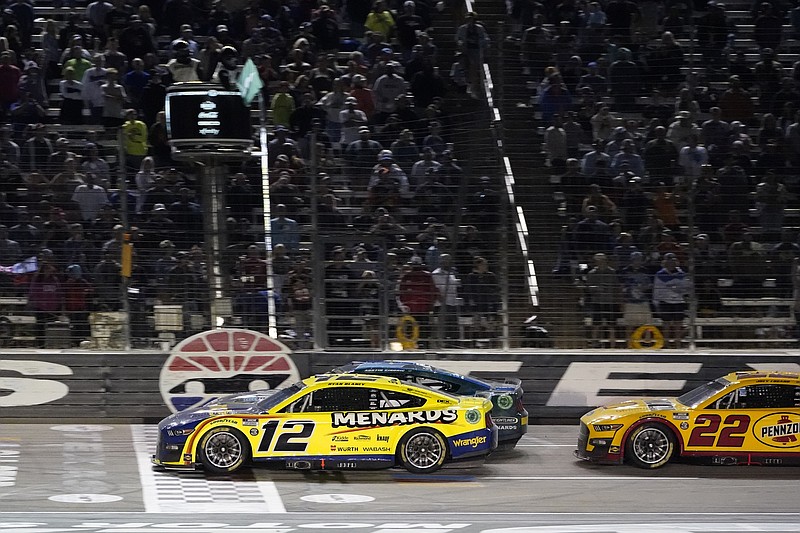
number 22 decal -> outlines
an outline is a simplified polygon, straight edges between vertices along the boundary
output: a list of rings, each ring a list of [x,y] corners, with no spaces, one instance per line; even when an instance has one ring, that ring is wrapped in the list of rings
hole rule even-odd
[[[304,452],[307,447],[309,438],[312,434],[316,423],[309,421],[287,421],[283,422],[281,431],[272,449],[273,452]],[[258,452],[268,452],[275,436],[276,431],[280,423],[278,420],[271,420],[262,426],[263,434],[261,441],[258,448]],[[298,427],[300,431],[293,431]]]
[[[750,424],[750,417],[746,415],[738,415],[732,414],[727,416],[724,421],[725,425],[717,436],[722,420],[720,416],[716,414],[704,414],[698,416],[695,420],[696,424],[707,423],[706,425],[698,426],[694,428],[689,439],[687,446],[709,447],[713,446],[724,447],[740,447],[743,445],[746,432]]]

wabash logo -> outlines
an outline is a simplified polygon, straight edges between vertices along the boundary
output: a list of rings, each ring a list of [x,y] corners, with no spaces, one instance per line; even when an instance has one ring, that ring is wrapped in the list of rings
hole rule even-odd
[[[205,404],[225,395],[261,389],[272,389],[285,387],[299,380],[300,375],[289,354],[289,349],[283,344],[257,332],[238,329],[217,329],[192,336],[178,344],[162,367],[159,382],[160,391],[168,407],[174,412]]]

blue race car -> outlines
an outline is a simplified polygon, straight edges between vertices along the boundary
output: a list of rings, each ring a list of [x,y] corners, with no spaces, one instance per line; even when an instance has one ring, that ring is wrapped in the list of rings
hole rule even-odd
[[[334,369],[333,373],[375,374],[393,377],[425,386],[451,394],[465,396],[490,395],[493,406],[490,414],[499,431],[499,448],[513,448],[527,431],[528,421],[528,413],[523,404],[523,391],[520,380],[515,378],[506,378],[502,381],[487,381],[468,376],[461,375],[416,361],[384,360],[386,361],[355,361]]]

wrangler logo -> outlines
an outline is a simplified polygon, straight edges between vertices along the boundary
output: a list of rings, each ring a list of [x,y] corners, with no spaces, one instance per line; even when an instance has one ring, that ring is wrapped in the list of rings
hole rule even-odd
[[[487,436],[477,436],[467,439],[457,439],[453,441],[453,444],[458,447],[468,447],[477,448],[478,446],[487,442]]]

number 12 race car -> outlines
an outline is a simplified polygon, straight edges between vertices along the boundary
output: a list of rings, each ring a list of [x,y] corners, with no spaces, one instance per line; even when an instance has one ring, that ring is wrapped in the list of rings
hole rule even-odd
[[[626,460],[640,468],[657,468],[665,465],[674,456],[705,459],[715,464],[761,464],[765,465],[800,464],[800,374],[787,372],[738,372],[729,374],[699,387],[677,398],[632,400],[592,410],[581,418],[577,457],[595,462],[618,464]]]
[[[178,470],[204,469],[211,474],[231,473],[250,463],[269,462],[291,469],[308,470],[377,469],[400,465],[413,473],[429,473],[437,470],[446,462],[485,456],[497,447],[498,431],[489,414],[492,407],[490,399],[479,397],[459,397],[388,377],[352,374],[329,374],[309,378],[284,389],[247,392],[222,398],[211,404],[178,412],[160,421],[157,449],[151,460],[157,467]]]

